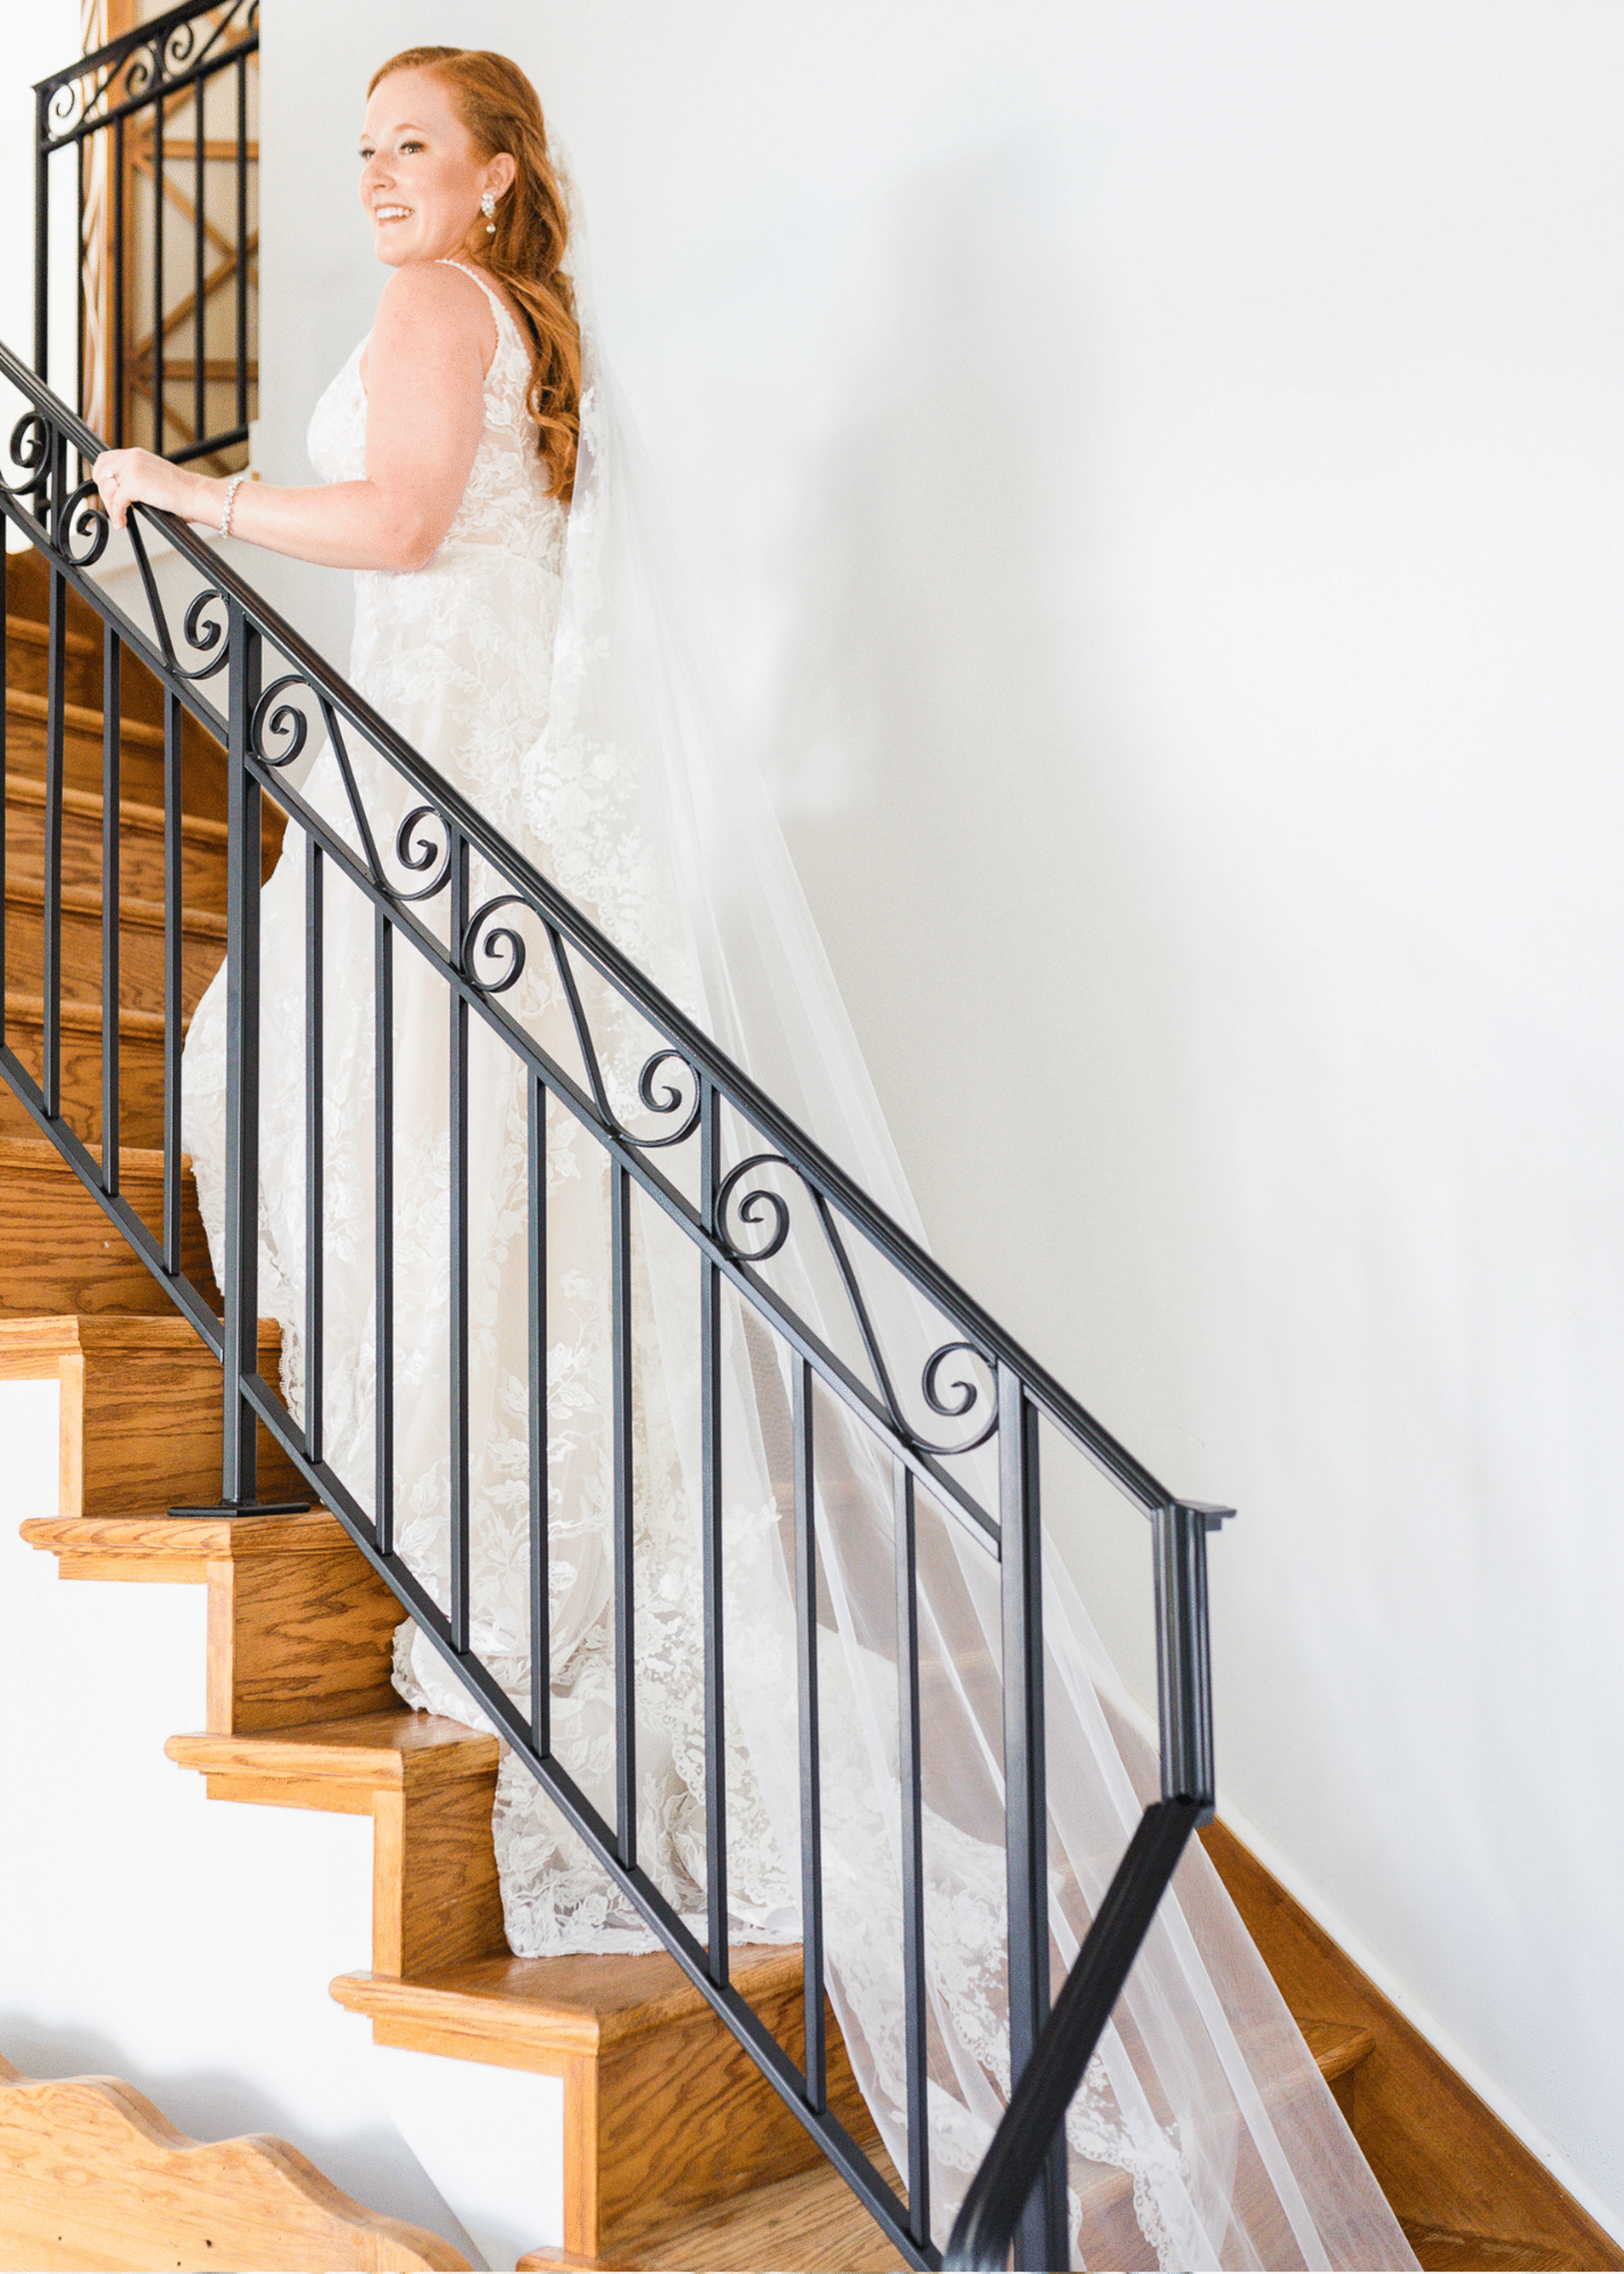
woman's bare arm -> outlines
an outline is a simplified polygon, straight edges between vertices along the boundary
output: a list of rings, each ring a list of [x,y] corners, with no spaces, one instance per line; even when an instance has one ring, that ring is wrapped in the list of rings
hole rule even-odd
[[[366,471],[362,480],[297,488],[247,482],[239,486],[232,510],[231,534],[267,549],[338,568],[399,570],[423,567],[442,543],[459,505],[482,430],[484,376],[495,343],[495,324],[488,304],[472,280],[440,263],[398,269],[382,295],[366,356],[367,418]],[[217,530],[227,485],[136,449],[102,453],[94,469],[98,485],[110,481],[112,518],[122,528],[129,504],[142,501]]]

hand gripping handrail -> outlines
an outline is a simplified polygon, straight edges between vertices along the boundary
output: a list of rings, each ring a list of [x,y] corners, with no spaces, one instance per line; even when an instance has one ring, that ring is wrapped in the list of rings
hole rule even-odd
[[[12,483],[0,481],[0,506],[46,558],[50,588],[43,1078],[38,1081],[0,1033],[0,1069],[36,1125],[62,1154],[223,1365],[223,1507],[256,1506],[254,1428],[261,1423],[379,1574],[911,2265],[942,2263],[931,2236],[915,1489],[920,1485],[998,1561],[1001,1611],[1011,2077],[1009,2108],[973,2184],[949,2247],[955,2264],[995,2265],[1013,2241],[1023,2266],[1063,2264],[1067,2249],[1063,2116],[1192,1828],[1213,1806],[1205,1536],[1229,1512],[1177,1500],[273,610],[188,528],[139,508],[130,536],[153,619],[151,636],[87,572],[102,558],[109,527],[84,474],[100,445],[89,430],[1,344],[0,373],[28,405],[11,433]],[[530,1089],[533,1606],[545,1607],[545,1424],[536,1226],[544,1105],[568,1112],[608,1157],[616,1302],[611,1329],[616,1383],[630,1383],[632,1195],[644,1197],[691,1241],[700,1268],[701,1383],[706,1413],[718,1414],[717,1307],[725,1282],[772,1329],[788,1352],[795,1426],[795,1521],[806,2053],[798,2066],[733,1988],[727,1969],[719,1426],[707,1426],[701,1479],[706,1550],[706,1821],[712,1826],[708,1942],[699,1941],[636,1859],[635,1652],[616,1651],[616,1818],[612,1823],[585,1796],[551,1750],[544,1608],[533,1610],[533,1695],[521,1712],[470,1645],[465,1223],[466,1025],[472,1014],[522,1061]],[[261,799],[268,789],[306,835],[308,1004],[322,1001],[322,878],[329,872],[370,903],[381,1036],[397,943],[422,957],[442,980],[453,1008],[452,1585],[448,1608],[417,1579],[394,1546],[386,1397],[380,1397],[379,1503],[365,1510],[321,1453],[320,1365],[313,1368],[301,1425],[257,1373],[258,923]],[[125,649],[137,654],[164,690],[166,825],[179,845],[180,720],[185,712],[224,742],[228,754],[229,969],[227,1232],[223,1321],[188,1278],[180,1261],[179,866],[172,858],[166,886],[165,1235],[154,1237],[117,1192],[117,828],[104,842],[102,1143],[99,1160],[63,1115],[60,1050],[60,923],[66,594],[76,592],[102,623],[114,674]],[[909,2165],[906,2202],[893,2189],[827,2106],[820,1870],[813,1382],[820,1382],[889,1457],[895,1483]],[[1077,1448],[1153,1525],[1162,1799],[1147,1811],[1051,2014],[1039,1502],[1040,1423]],[[920,1376],[920,1398],[963,1434],[950,1444],[897,1393],[899,1374],[850,1243],[895,1273],[950,1331]],[[499,910],[526,910],[544,936],[571,1017],[585,1078],[561,1065],[499,999],[522,967],[525,944]],[[661,1133],[640,1133],[621,1120],[599,1069],[601,1055],[578,979],[589,968],[654,1035],[638,1086]],[[845,1356],[780,1296],[759,1268],[794,1235],[819,1242],[850,1308],[860,1359]],[[319,714],[339,764],[356,825],[354,841],[289,787],[281,771],[306,740],[304,704]],[[349,750],[363,743],[396,777],[412,809],[397,837],[409,885],[387,873]],[[616,1407],[615,1522],[618,1614],[632,1634],[630,1408]],[[144,521],[204,580],[176,635],[140,533]],[[308,1346],[321,1336],[319,1128],[307,1145]],[[996,1510],[985,1507],[953,1463],[973,1446],[997,1438]],[[104,814],[116,816],[119,779],[116,705],[104,731]],[[307,1020],[306,1096],[320,1098],[319,1009]],[[693,1141],[698,1201],[661,1164]],[[498,880],[496,897],[470,905],[475,856]],[[450,911],[443,941],[419,912],[442,892]],[[940,1389],[940,1367],[956,1352],[976,1379]],[[775,1170],[811,1203],[799,1216],[769,1181]],[[508,957],[507,975],[482,979],[475,964],[495,951]],[[381,1278],[380,1337],[391,1331],[388,1267]],[[747,1133],[731,1167],[723,1163],[732,1123]],[[391,1138],[380,1119],[380,1193]],[[378,1218],[381,1253],[390,1236],[387,1198]],[[380,1099],[393,1044],[380,1043]],[[228,694],[223,713],[208,699],[217,677]]]

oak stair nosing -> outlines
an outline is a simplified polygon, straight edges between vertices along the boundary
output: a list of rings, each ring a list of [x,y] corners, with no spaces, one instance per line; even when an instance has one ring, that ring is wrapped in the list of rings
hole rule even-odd
[[[166,1023],[163,1013],[130,1009],[121,1005],[117,1016],[121,1039],[162,1043]],[[58,1008],[63,1032],[101,1035],[102,1028],[102,1006],[99,1003],[74,998],[59,998]],[[30,995],[5,990],[4,1014],[7,1029],[13,1022],[26,1030],[43,1030],[45,999],[42,995]]]

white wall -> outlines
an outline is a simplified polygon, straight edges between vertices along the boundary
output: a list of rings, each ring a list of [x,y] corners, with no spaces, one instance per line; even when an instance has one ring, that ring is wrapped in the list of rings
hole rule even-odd
[[[605,333],[680,518],[741,712],[779,779],[797,855],[940,1254],[1178,1488],[1241,1504],[1214,1556],[1220,1763],[1229,1800],[1624,2229],[1615,1732],[1624,1710],[1619,1506],[1618,831],[1624,471],[1619,432],[1624,18],[1602,0],[827,0],[821,7],[463,0],[452,35],[508,48],[534,73],[585,191]],[[262,471],[298,480],[312,401],[367,320],[379,279],[355,216],[353,141],[370,65],[449,26],[425,0],[279,0],[266,18]],[[1069,1542],[1109,1635],[1141,1683],[1143,1545],[1129,1522]],[[266,576],[342,658],[344,602],[334,579]]]

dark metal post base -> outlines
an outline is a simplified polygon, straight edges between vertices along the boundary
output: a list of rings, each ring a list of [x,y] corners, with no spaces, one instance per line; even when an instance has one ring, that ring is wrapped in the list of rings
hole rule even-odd
[[[173,1506],[167,1512],[173,1518],[212,1518],[283,1515],[309,1512],[315,1504],[311,1499],[268,1502],[250,1501],[194,1506]]]

